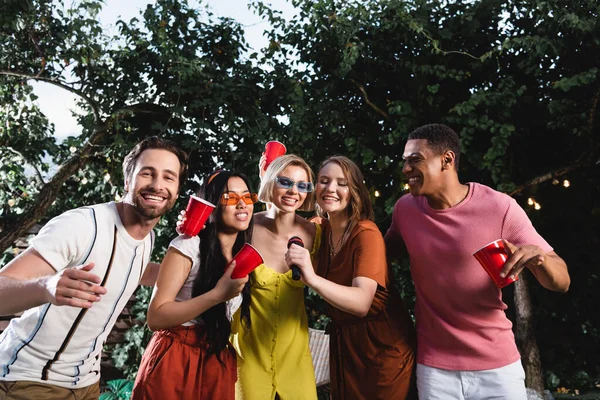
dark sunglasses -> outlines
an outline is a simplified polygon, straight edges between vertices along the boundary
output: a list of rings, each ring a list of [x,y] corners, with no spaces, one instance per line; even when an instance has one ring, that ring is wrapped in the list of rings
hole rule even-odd
[[[241,199],[244,203],[248,205],[256,203],[258,200],[258,195],[255,193],[246,193],[242,195],[239,195],[235,193],[223,193],[220,199],[220,203],[227,206],[230,205],[237,205]]]
[[[281,176],[277,176],[275,179],[276,184],[280,187],[286,189],[291,189],[295,184],[298,191],[304,193],[309,193],[313,191],[314,187],[313,183],[309,182],[301,181],[296,182],[286,177]]]

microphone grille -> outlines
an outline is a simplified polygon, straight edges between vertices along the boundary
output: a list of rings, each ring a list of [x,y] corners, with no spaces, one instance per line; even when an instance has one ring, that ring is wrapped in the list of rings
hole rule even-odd
[[[304,247],[304,244],[301,238],[297,236],[294,236],[289,239],[287,247],[289,248],[292,244],[295,244],[299,246]]]

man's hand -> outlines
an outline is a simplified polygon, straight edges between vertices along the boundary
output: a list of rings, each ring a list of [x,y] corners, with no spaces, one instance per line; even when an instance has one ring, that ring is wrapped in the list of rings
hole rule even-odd
[[[540,247],[533,245],[528,245],[520,247],[517,247],[506,240],[503,240],[506,249],[507,249],[509,256],[499,276],[504,277],[508,276],[514,280],[526,266],[531,269],[533,269],[545,262],[546,256],[542,249]]]
[[[61,306],[70,306],[84,308],[90,308],[96,302],[101,301],[101,295],[106,294],[106,289],[99,285],[101,281],[100,277],[90,272],[94,267],[94,263],[89,263],[84,265],[72,268],[67,268],[53,275],[46,277],[40,281],[46,291],[46,299],[48,303]]]

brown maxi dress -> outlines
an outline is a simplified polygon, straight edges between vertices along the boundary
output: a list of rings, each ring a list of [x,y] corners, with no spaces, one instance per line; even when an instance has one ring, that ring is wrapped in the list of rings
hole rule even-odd
[[[332,400],[377,399],[416,399],[415,371],[416,355],[416,336],[413,323],[399,296],[388,289],[390,283],[383,236],[376,225],[372,221],[364,220],[359,222],[350,233],[339,253],[331,258],[329,240],[331,227],[328,220],[322,219],[323,230],[321,250],[315,262],[318,275],[341,285],[351,286],[354,278],[359,276],[373,279],[379,284],[368,314],[361,318],[342,311],[328,304],[326,311],[332,322],[326,327],[330,335],[330,366],[331,396]]]

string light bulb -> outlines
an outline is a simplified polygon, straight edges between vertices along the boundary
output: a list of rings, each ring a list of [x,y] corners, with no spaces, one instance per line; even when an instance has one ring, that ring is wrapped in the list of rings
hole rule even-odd
[[[408,184],[405,184],[403,188],[405,190],[409,190],[409,188],[410,188]]]
[[[570,181],[568,180],[564,180],[563,182],[563,186],[566,188],[570,187]]]
[[[380,197],[380,192],[377,190],[375,190],[374,195],[376,198],[379,197]]]
[[[560,183],[558,179],[554,178],[552,182],[553,185],[558,185]]]
[[[541,209],[541,205],[539,203],[535,202],[534,207],[535,210],[539,210]]]
[[[528,198],[527,203],[529,204],[527,205],[533,206],[535,202],[533,198]]]

